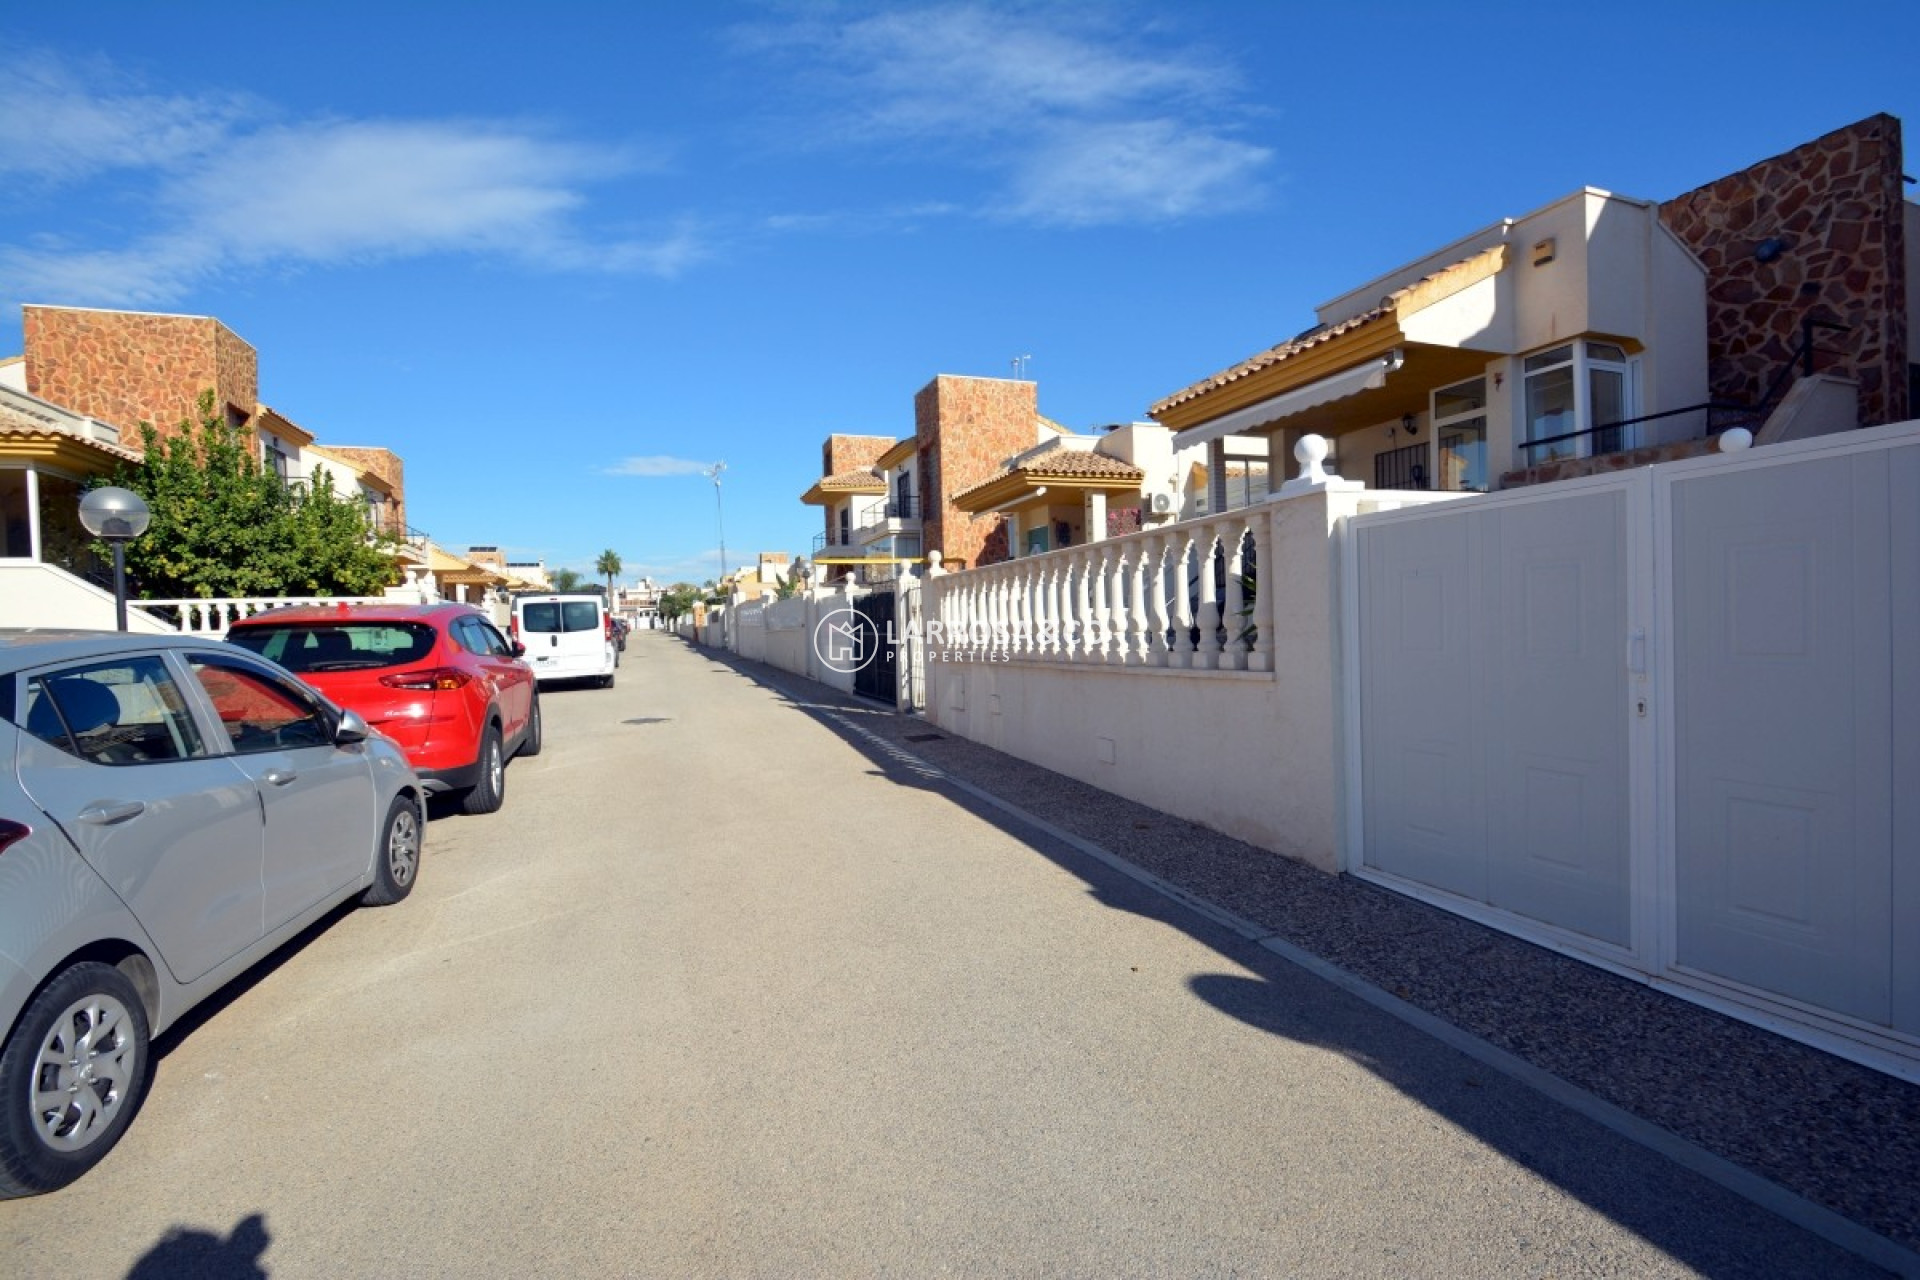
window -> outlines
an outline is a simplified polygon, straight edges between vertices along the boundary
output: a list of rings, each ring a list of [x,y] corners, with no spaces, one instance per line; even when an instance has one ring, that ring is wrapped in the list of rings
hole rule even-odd
[[[262,670],[207,654],[192,654],[188,662],[227,731],[234,753],[243,754],[325,746],[332,743],[331,720],[318,701],[300,686],[279,679]]]
[[[1487,431],[1485,378],[1476,378],[1433,392],[1431,407],[1431,417],[1437,456],[1437,487],[1443,490],[1486,492],[1489,485],[1486,438]]]
[[[1524,361],[1524,411],[1521,452],[1523,466],[1634,447],[1636,434],[1632,428],[1618,425],[1635,414],[1632,366],[1624,349],[1615,344],[1581,339],[1528,357]]]
[[[31,514],[32,496],[29,490],[29,473],[24,469],[0,469],[0,558],[34,558]]]
[[[205,755],[201,736],[164,661],[155,655],[80,667],[29,681],[21,725],[30,734],[70,754],[97,764],[126,765],[186,759]]]
[[[263,432],[261,436],[261,458],[263,469],[276,476],[284,483],[290,478],[290,458],[281,439],[269,433]]]
[[[464,617],[455,620],[451,627],[452,634],[461,647],[471,653],[482,656],[512,656],[511,647],[501,634],[481,619],[476,617]]]
[[[432,651],[438,635],[429,624],[395,622],[342,625],[254,625],[234,628],[229,640],[296,673],[380,668],[409,664],[424,660]]]
[[[522,629],[530,633],[555,633],[582,632],[602,629],[599,600],[569,600],[559,601],[527,602],[522,606],[521,619]]]

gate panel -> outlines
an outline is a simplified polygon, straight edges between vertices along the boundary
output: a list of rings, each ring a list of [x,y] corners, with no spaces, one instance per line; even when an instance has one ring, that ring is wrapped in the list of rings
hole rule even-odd
[[[1625,490],[1619,485],[1555,497],[1439,506],[1387,521],[1356,522],[1360,578],[1359,659],[1364,866],[1626,949],[1631,943],[1627,770]]]
[[[1613,489],[1550,502],[1528,502],[1485,512],[1482,556],[1494,569],[1480,652],[1497,657],[1485,676],[1488,698],[1489,904],[1625,948],[1630,945],[1627,746],[1628,706],[1624,645],[1628,629],[1624,490]]]
[[[896,598],[891,587],[870,592],[853,606],[867,624],[872,627],[875,638],[875,648],[872,658],[856,670],[854,677],[855,693],[892,703],[896,701],[898,692],[897,651],[898,630],[895,624]]]
[[[1856,454],[1689,479],[1674,486],[1675,779],[1677,906],[1676,961],[1688,967],[1886,1026],[1891,1017],[1891,701],[1889,487],[1884,455]]]
[[[1664,464],[1627,475],[1352,518],[1348,526],[1348,722],[1353,770],[1348,852],[1355,873],[1600,963],[1670,981],[1693,999],[1790,1028],[1804,1040],[1912,1078],[1920,1078],[1920,785],[1920,606],[1920,424],[1901,424],[1754,451]]]

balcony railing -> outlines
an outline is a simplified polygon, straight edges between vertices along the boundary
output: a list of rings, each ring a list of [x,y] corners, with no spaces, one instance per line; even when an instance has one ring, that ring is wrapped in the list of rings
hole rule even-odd
[[[1776,407],[1795,376],[1812,377],[1816,368],[1816,332],[1849,332],[1850,325],[1809,315],[1801,317],[1799,342],[1755,404],[1750,405],[1733,402],[1711,401],[1653,414],[1644,415],[1519,444],[1525,467],[1569,457],[1598,456],[1627,451],[1647,443],[1638,428],[1643,424],[1695,413],[1704,414],[1703,429],[1684,438],[1708,438],[1738,427],[1757,432]]]

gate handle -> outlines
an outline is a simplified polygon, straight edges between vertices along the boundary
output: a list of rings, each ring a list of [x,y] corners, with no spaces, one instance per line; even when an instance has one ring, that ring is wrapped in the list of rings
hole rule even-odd
[[[1629,672],[1636,675],[1645,675],[1647,668],[1647,637],[1645,629],[1636,628],[1630,632],[1627,648],[1627,667]]]

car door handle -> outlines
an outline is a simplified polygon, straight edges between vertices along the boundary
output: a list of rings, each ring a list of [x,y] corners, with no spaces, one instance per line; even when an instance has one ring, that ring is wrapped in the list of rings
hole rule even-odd
[[[278,787],[283,787],[295,781],[298,776],[297,772],[289,770],[272,769],[262,775],[264,781]]]
[[[97,825],[112,825],[132,819],[144,812],[145,804],[138,801],[118,802],[105,802],[93,805],[81,811],[78,816],[81,821]]]

